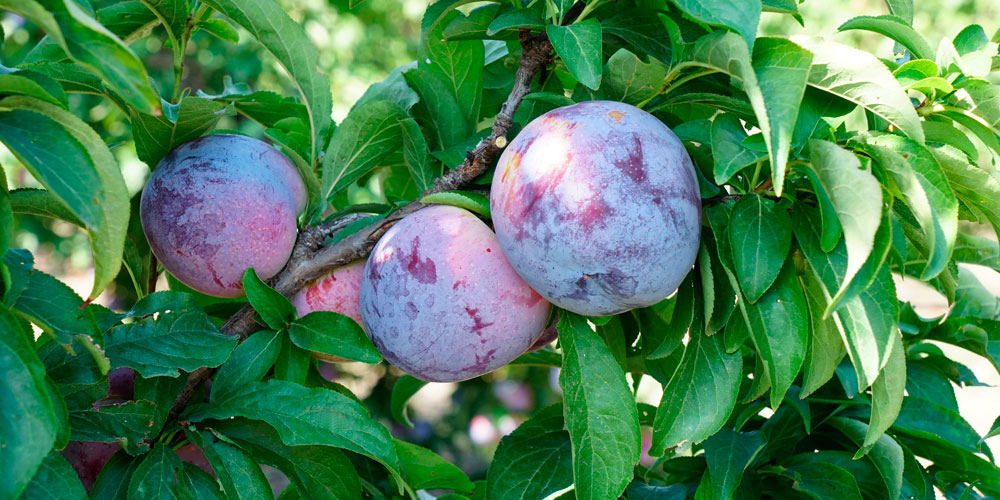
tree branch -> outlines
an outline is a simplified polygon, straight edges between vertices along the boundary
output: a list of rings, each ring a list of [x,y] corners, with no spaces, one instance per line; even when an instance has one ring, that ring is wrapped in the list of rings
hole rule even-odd
[[[425,206],[418,201],[413,201],[381,220],[332,244],[325,244],[331,237],[350,223],[362,218],[363,214],[351,214],[327,223],[304,228],[301,232],[286,267],[268,283],[288,298],[311,282],[348,263],[367,257],[378,240],[394,223]],[[538,72],[547,65],[551,57],[552,45],[544,34],[532,34],[527,30],[522,30],[519,35],[522,51],[512,90],[495,119],[491,134],[468,153],[463,163],[435,180],[424,195],[462,188],[484,173],[495,161],[499,153],[508,142],[507,135],[513,122],[513,116],[526,95],[531,92],[531,83]],[[189,374],[187,383],[168,413],[167,424],[173,423],[187,405],[199,386],[213,375],[216,369],[200,368]],[[235,314],[220,328],[224,334],[239,336],[241,341],[258,329],[254,310],[247,304]]]

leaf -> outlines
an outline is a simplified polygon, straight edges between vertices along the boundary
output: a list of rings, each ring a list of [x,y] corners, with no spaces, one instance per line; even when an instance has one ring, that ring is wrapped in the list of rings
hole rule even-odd
[[[162,376],[179,377],[179,370],[192,371],[201,367],[215,367],[220,365],[229,357],[237,343],[237,338],[222,334],[203,311],[162,313],[155,317],[141,318],[135,322],[114,327],[106,335],[104,347],[113,367],[128,366],[138,371],[143,377]]]
[[[603,71],[603,77],[601,88],[608,99],[619,101],[634,105],[640,105],[657,95],[662,87],[666,71],[664,66],[655,62],[644,63],[634,54],[623,48],[614,53],[608,60]]]
[[[210,396],[212,401],[224,399],[248,383],[258,382],[264,377],[274,364],[277,359],[280,349],[282,336],[273,331],[262,330],[250,335],[246,340],[238,345],[227,360],[221,366],[214,379]]]
[[[300,25],[290,18],[283,8],[274,0],[206,0],[206,4],[217,10],[250,32],[281,64],[288,73],[301,94],[308,113],[312,134],[311,163],[315,162],[321,142],[319,138],[331,122],[332,96],[328,79],[317,70],[318,54]]]
[[[728,234],[736,273],[742,290],[746,298],[752,303],[757,302],[775,281],[790,250],[792,233],[791,228],[791,220],[786,210],[773,202],[758,195],[743,196],[733,207]]]
[[[413,88],[420,97],[420,101],[413,109],[413,113],[424,126],[434,132],[431,143],[435,143],[438,149],[460,148],[462,159],[467,149],[463,144],[474,131],[474,124],[469,122],[463,114],[458,103],[448,89],[448,83],[436,73],[420,68],[414,68],[406,71],[403,76],[408,85]],[[447,161],[439,156],[440,160],[447,164],[457,164],[458,162]]]
[[[187,487],[195,498],[202,499],[224,500],[221,490],[218,483],[213,476],[209,474],[196,465],[187,462],[183,464],[185,476],[184,479],[187,483]]]
[[[540,30],[544,29],[546,24],[540,13],[535,9],[525,8],[508,11],[498,16],[490,22],[485,34],[492,37],[508,31],[515,33],[521,29],[527,29]]]
[[[602,21],[602,34],[618,37],[636,49],[649,55],[664,63],[670,63],[672,58],[672,48],[669,41],[670,36],[665,27],[658,17],[655,12],[640,8],[623,9],[611,18]]]
[[[9,195],[9,202],[13,213],[26,214],[59,219],[81,227],[85,227],[83,222],[74,214],[70,211],[68,207],[48,190],[25,188],[12,190]]]
[[[369,87],[358,101],[355,102],[354,108],[361,106],[364,103],[375,100],[384,100],[396,103],[406,111],[409,111],[420,99],[416,92],[408,86],[403,74],[405,72],[416,68],[417,64],[414,60],[413,62],[400,66],[392,70],[389,75],[382,81],[374,84]]]
[[[763,438],[759,432],[740,433],[728,428],[723,428],[704,442],[704,447],[708,470],[712,478],[712,490],[716,499],[727,499],[732,498],[738,487],[744,474],[745,469],[752,463],[764,446]]]
[[[972,453],[977,453],[983,451],[981,438],[975,430],[961,415],[935,403],[918,398],[908,397],[903,399],[899,415],[892,427],[894,431],[918,438],[929,440],[937,444],[948,444]]]
[[[838,32],[850,30],[865,30],[881,34],[890,38],[907,48],[915,58],[933,60],[935,55],[934,51],[924,38],[904,19],[891,15],[883,15],[881,16],[860,16],[852,18],[838,27]]]
[[[1000,232],[1000,179],[981,168],[970,163],[967,157],[956,148],[949,146],[942,146],[929,148],[937,159],[951,187],[960,200],[983,212],[987,219],[996,231]]]
[[[621,368],[583,317],[569,312],[562,312],[558,325],[559,337],[564,356],[559,381],[564,393],[564,418],[573,446],[573,458],[575,493],[578,499],[597,499],[614,497],[622,493],[632,477],[632,469],[639,460],[640,431],[637,412],[632,394]],[[601,463],[601,467],[592,467],[596,463]]]
[[[813,57],[809,51],[788,40],[779,38],[759,38],[753,48],[753,68],[767,112],[766,119],[760,121],[772,167],[772,184],[778,197],[782,195],[787,162],[800,105],[804,95]]]
[[[11,96],[0,101],[0,138],[31,173],[69,208],[86,226],[90,235],[96,278],[89,298],[94,299],[117,275],[121,264],[129,214],[128,194],[121,172],[113,155],[97,133],[73,114],[57,106],[22,96]]]
[[[904,458],[902,448],[892,437],[881,432],[878,433],[878,437],[870,444],[862,444],[872,432],[869,426],[856,420],[842,417],[834,417],[829,420],[830,424],[841,432],[857,446],[864,446],[855,457],[859,458],[863,453],[879,472],[886,486],[888,498],[899,498],[902,489],[904,465]]]
[[[930,280],[944,270],[951,257],[958,228],[958,203],[948,186],[947,179],[939,163],[926,147],[911,140],[897,135],[886,134],[863,137],[865,151],[881,164],[892,177],[903,196],[908,208],[913,212],[924,233],[929,253],[926,266],[920,278],[925,281]]]
[[[291,382],[300,385],[306,385],[306,381],[311,364],[312,359],[309,352],[294,345],[288,336],[281,334],[282,342],[281,347],[274,366],[274,378],[280,380]]]
[[[783,267],[772,287],[754,305],[741,300],[739,306],[757,351],[771,382],[771,407],[776,408],[780,403],[802,367],[806,354],[809,333],[808,312],[804,296],[797,280],[794,268],[791,263],[786,263]]]
[[[447,41],[468,40],[482,40],[487,38],[487,29],[489,25],[494,19],[500,7],[498,4],[489,3],[472,10],[467,15],[459,15],[454,17],[445,27],[440,34],[443,40]]]
[[[184,464],[175,452],[168,446],[161,443],[145,456],[134,472],[128,486],[128,499],[181,499],[194,498],[185,474]]]
[[[265,325],[275,330],[280,330],[290,325],[297,317],[295,308],[287,298],[263,282],[257,275],[254,269],[250,267],[245,271],[243,279],[243,286],[250,304],[263,320]]]
[[[108,461],[97,478],[91,490],[91,499],[126,500],[129,489],[129,483],[144,456],[132,457],[123,450],[118,450]]]
[[[141,0],[153,12],[164,27],[173,50],[175,57],[175,62],[184,55],[184,49],[186,48],[185,33],[188,24],[189,4],[188,0]]]
[[[397,380],[393,386],[390,398],[390,412],[396,421],[411,428],[414,428],[406,412],[406,405],[410,398],[418,391],[427,384],[427,382],[408,375],[404,375]]]
[[[442,31],[446,27],[442,24],[425,32],[419,52],[418,67],[438,75],[446,82],[448,91],[457,103],[460,114],[470,123],[478,123],[483,84],[483,69],[485,62],[485,48],[480,40],[448,41],[443,40]]]
[[[990,40],[982,26],[974,24],[965,27],[957,34],[953,40],[953,45],[960,56],[964,56],[973,52],[979,51],[988,45]]]
[[[742,359],[738,353],[730,354],[725,352],[722,335],[707,336],[698,332],[692,334],[679,359],[676,370],[664,386],[663,393],[654,421],[650,454],[661,455],[664,449],[685,441],[695,444],[704,440],[720,429],[726,422],[734,408],[742,374]],[[694,323],[699,324],[701,320],[697,319]]]
[[[215,438],[210,432],[194,432],[187,430],[186,434],[197,447],[202,450],[218,479],[224,491],[228,498],[244,498],[273,499],[274,497],[266,477],[258,464],[240,449],[232,444]],[[215,390],[213,384],[213,396]]]
[[[761,15],[762,5],[760,0],[751,0],[735,3],[724,0],[672,0],[676,5],[685,13],[698,20],[708,24],[726,27],[738,33],[745,41],[747,46],[752,48],[757,35],[759,19]]]
[[[882,204],[882,189],[878,181],[869,171],[862,169],[861,164],[856,156],[833,143],[821,140],[811,140],[809,144],[810,148],[810,175],[814,175],[829,196],[842,227],[848,256],[847,265],[839,288],[832,298],[824,316],[838,307],[838,303],[844,298],[851,281],[871,254],[875,244],[875,235],[881,222]]]
[[[748,137],[738,117],[728,113],[720,113],[711,121],[711,143],[713,163],[713,174],[715,182],[720,185],[729,182],[732,177],[744,168],[761,160],[767,156],[763,153],[746,148],[743,143]]]
[[[149,444],[143,440],[154,439],[163,424],[155,425],[157,407],[151,401],[127,401],[122,403],[104,405],[99,408],[72,412],[69,418],[72,431],[72,440],[80,441],[118,442],[128,453],[135,455],[149,450]]]
[[[832,378],[837,367],[846,354],[835,319],[831,317],[824,318],[823,314],[827,301],[821,285],[813,273],[807,272],[799,275],[800,282],[805,293],[806,300],[809,310],[811,325],[809,341],[803,366],[803,379],[800,396],[805,397],[816,391]]]
[[[154,26],[160,22],[156,15],[145,5],[140,1],[130,0],[113,4],[96,10],[96,18],[103,26],[127,43],[131,42],[135,36]]]
[[[221,118],[231,113],[230,108],[223,104],[203,98],[188,96],[180,102],[175,119],[171,119],[164,115],[151,115],[132,110],[130,118],[137,156],[152,169],[156,167],[161,159],[178,146],[201,136],[212,130]]]
[[[414,489],[450,489],[462,492],[470,492],[476,487],[463,471],[432,451],[417,445],[394,439],[395,446],[406,481]]]
[[[382,100],[375,100],[355,107],[351,112],[334,131],[322,162],[322,179],[321,198],[328,201],[337,193],[370,171],[389,154],[399,149],[401,137],[400,119],[404,118],[403,110],[396,103]]]
[[[890,13],[902,19],[908,23],[912,23],[914,11],[913,4],[913,0],[886,0],[886,3],[889,9]]]
[[[898,301],[893,299],[896,295],[895,288],[888,267],[882,266],[875,275],[872,285],[857,296],[845,300],[840,308],[832,313],[836,318],[837,327],[852,363],[856,370],[861,390],[872,384],[889,359],[893,335],[897,335]],[[793,226],[795,237],[818,281],[822,285],[824,296],[829,300],[845,272],[847,257],[845,244],[841,242],[828,254],[820,249],[815,227],[810,221],[816,218],[815,211],[811,215],[801,207],[793,212]]]
[[[863,107],[874,114],[889,122],[913,140],[922,143],[924,136],[920,121],[908,97],[883,64],[871,54],[834,42],[804,43],[814,56],[808,82],[809,85],[848,100]]]
[[[234,44],[238,44],[240,39],[239,34],[233,26],[223,19],[203,19],[195,24],[196,28],[206,31],[220,40]]]
[[[905,386],[906,393],[910,396],[933,401],[953,411],[958,412],[958,405],[953,386],[947,375],[934,361],[927,359],[911,359],[906,360],[907,379]]]
[[[59,500],[74,500],[87,498],[87,493],[73,468],[67,460],[56,451],[51,451],[45,458],[34,477],[25,489],[21,497],[24,500],[42,500],[46,499]]]
[[[463,191],[446,191],[432,194],[421,198],[420,202],[426,204],[441,204],[454,206],[468,210],[486,218],[491,218],[489,199],[485,196],[479,193]]]
[[[316,352],[360,362],[372,364],[381,362],[382,357],[360,325],[352,319],[339,313],[324,311],[314,311],[292,322],[288,330],[291,341],[296,345],[309,351]]]
[[[14,222],[13,215],[15,212],[13,207],[10,193],[8,191],[6,175],[0,167],[0,253],[0,258],[7,253],[14,230]],[[2,265],[0,265],[0,276],[3,272]]]
[[[21,70],[6,74],[0,74],[0,94],[18,94],[38,99],[64,108],[68,107],[66,95],[59,83],[47,76],[30,71]]]
[[[500,441],[487,472],[486,497],[492,500],[527,500],[547,497],[573,484],[572,447],[569,433],[563,428],[563,408],[559,405],[553,405],[539,411]]]
[[[7,498],[17,498],[28,484],[55,443],[58,432],[58,421],[50,394],[46,387],[46,377],[45,368],[34,351],[29,333],[8,309],[0,307],[0,331],[5,332],[0,337],[0,367],[5,375],[0,383],[0,398],[3,402],[4,411],[0,415],[0,434],[2,441],[0,448],[0,477],[5,478],[0,483],[0,496]]]
[[[849,471],[830,463],[810,463],[788,468],[788,472],[795,481],[793,488],[816,500],[861,500],[862,498],[857,482]]]
[[[223,399],[218,399],[210,404],[192,405],[181,417],[194,422],[210,419],[220,420],[238,416],[266,422],[276,430],[284,443],[290,446],[310,444],[318,444],[343,448],[372,458],[384,465],[397,476],[399,470],[398,459],[388,431],[370,416],[367,410],[356,401],[337,392],[316,388],[307,388],[300,385],[279,380],[269,380],[268,382],[248,383]],[[309,406],[302,405],[303,401],[309,401]]]
[[[403,152],[404,160],[409,171],[420,192],[426,192],[433,184],[434,178],[441,174],[433,164],[429,153],[428,146],[417,122],[411,118],[406,118],[399,121],[402,132]]]
[[[864,440],[862,454],[875,445],[881,435],[892,425],[899,413],[904,396],[904,392],[907,379],[906,366],[906,357],[900,333],[895,333],[893,337],[889,358],[884,368],[872,385],[872,413],[868,430]]]
[[[569,71],[577,81],[589,88],[595,90],[599,88],[602,80],[601,48],[602,32],[601,24],[595,19],[590,19],[567,26],[546,25],[546,32],[556,52],[566,65]]]

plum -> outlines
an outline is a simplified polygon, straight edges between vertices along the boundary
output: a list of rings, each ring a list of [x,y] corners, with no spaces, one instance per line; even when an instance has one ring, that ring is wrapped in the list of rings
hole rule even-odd
[[[314,311],[326,311],[339,313],[354,319],[357,323],[362,324],[360,309],[360,290],[365,261],[360,260],[337,269],[313,283],[307,286],[293,297],[292,301],[300,317]],[[321,353],[313,352],[312,357],[330,362],[344,362],[350,360]]]
[[[108,376],[109,387],[107,394],[107,398],[119,398],[125,400],[132,400],[134,391],[134,373],[133,369],[126,367],[122,367],[109,371]]]
[[[290,256],[296,237],[296,220],[306,203],[305,186],[295,166],[288,157],[264,142],[243,136],[219,134],[195,139],[176,148],[160,161],[143,190],[140,206],[140,217],[144,231],[153,252],[166,269],[181,282],[202,293],[220,297],[236,297],[242,295],[242,276],[249,266],[264,280],[279,272]]]
[[[499,160],[491,186],[491,210],[498,240],[514,269],[540,294],[557,306],[586,316],[607,315],[657,303],[674,292],[692,267],[700,245],[701,201],[693,164],[679,139],[661,121],[644,111],[620,102],[590,101],[551,110],[531,122],[511,142]]]
[[[375,246],[365,266],[361,289],[361,315],[368,334],[382,355],[392,364],[415,377],[432,382],[460,381],[478,376],[503,366],[524,352],[537,340],[546,324],[551,305],[524,282],[511,267],[499,246],[495,235],[485,223],[466,210],[450,206],[436,205],[418,210],[391,227]]]
[[[90,492],[97,477],[112,455],[122,447],[117,443],[86,441],[69,441],[66,447],[60,452],[72,466],[87,492]]]

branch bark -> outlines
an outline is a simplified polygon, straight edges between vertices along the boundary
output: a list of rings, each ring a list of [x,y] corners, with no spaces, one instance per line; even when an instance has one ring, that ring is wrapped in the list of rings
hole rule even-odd
[[[413,201],[381,220],[332,244],[326,245],[326,241],[348,224],[362,217],[358,214],[352,214],[325,224],[304,228],[301,232],[289,261],[281,272],[268,283],[286,297],[292,296],[308,284],[337,268],[359,259],[367,257],[378,240],[394,223],[425,206],[418,201]],[[521,30],[519,37],[522,50],[513,88],[495,119],[491,134],[468,153],[463,163],[435,180],[425,195],[462,188],[484,173],[495,161],[498,155],[508,142],[507,136],[513,121],[514,114],[526,95],[531,92],[531,83],[538,72],[547,65],[551,57],[552,45],[544,34],[532,34],[527,30]],[[167,424],[173,423],[187,405],[199,386],[214,374],[215,368],[200,368],[190,373],[185,386],[168,413]],[[241,341],[258,329],[254,310],[248,305],[238,311],[220,328],[224,334],[239,336]]]

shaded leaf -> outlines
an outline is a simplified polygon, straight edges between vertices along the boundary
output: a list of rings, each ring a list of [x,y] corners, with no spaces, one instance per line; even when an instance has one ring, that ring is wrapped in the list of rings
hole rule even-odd
[[[296,345],[306,350],[366,363],[377,363],[381,361],[382,357],[360,325],[352,319],[339,313],[324,311],[314,311],[292,322],[288,330],[291,341]]]

